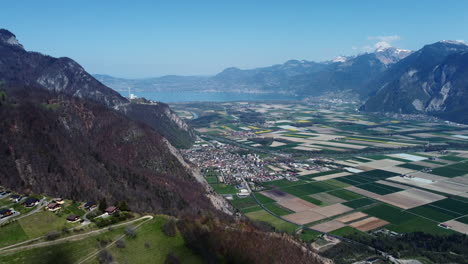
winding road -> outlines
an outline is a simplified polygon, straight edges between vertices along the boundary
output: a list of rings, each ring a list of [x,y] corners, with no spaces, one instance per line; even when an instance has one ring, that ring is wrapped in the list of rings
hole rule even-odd
[[[109,226],[99,229],[91,231],[86,233],[74,235],[62,238],[57,239],[52,241],[46,241],[29,245],[28,244],[45,238],[47,236],[43,236],[29,240],[25,241],[12,245],[6,247],[0,248],[0,254],[13,253],[18,251],[49,246],[71,241],[75,241],[80,240],[109,231],[109,228],[115,228],[128,225],[142,220],[147,220],[137,225],[139,226],[147,221],[152,220],[154,217],[150,215],[147,215],[130,221]]]

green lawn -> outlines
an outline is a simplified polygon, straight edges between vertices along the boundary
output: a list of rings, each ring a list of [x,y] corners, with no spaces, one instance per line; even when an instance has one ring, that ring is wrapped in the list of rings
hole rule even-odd
[[[337,236],[341,236],[344,237],[353,234],[357,233],[362,234],[362,232],[349,226],[345,226],[345,227],[340,228],[329,233]]]
[[[213,189],[220,194],[234,194],[238,193],[238,191],[234,186],[223,184],[212,184]]]
[[[83,216],[85,213],[85,211],[81,209],[80,209],[77,207],[81,205],[77,203],[72,203],[68,206],[67,206],[63,209],[63,213],[65,216],[65,217],[71,214],[80,215],[78,216]]]
[[[214,184],[218,183],[218,179],[217,176],[207,176],[206,179],[209,184]]]
[[[257,211],[248,213],[245,215],[254,220],[256,220],[266,222],[270,224],[276,228],[277,230],[284,231],[291,233],[292,232],[298,227],[297,225],[286,222],[270,214],[266,211],[264,210],[260,210],[262,211]]]
[[[114,257],[114,260],[120,263],[164,263],[165,260],[168,253],[172,252],[180,259],[181,263],[202,263],[202,260],[186,247],[182,237],[179,233],[174,237],[167,237],[162,231],[162,225],[166,222],[166,218],[162,217],[154,217],[156,218],[142,225],[138,230],[135,238],[126,237],[124,238],[125,248],[112,247],[111,252]],[[149,243],[149,247],[145,247],[145,243]]]
[[[254,206],[257,205],[257,204],[253,197],[249,196],[250,197],[240,198],[236,196],[233,196],[234,198],[235,199],[230,201],[233,206],[238,209],[241,209]]]
[[[64,217],[58,217],[55,213],[46,211],[42,211],[34,214],[25,218],[18,220],[22,227],[24,231],[28,236],[29,238],[33,238],[45,235],[51,231],[60,231],[65,226],[69,228],[77,224],[72,224],[68,223]]]
[[[259,210],[263,210],[263,208],[258,205],[254,205],[256,206],[248,207],[240,209],[241,212],[245,214],[252,212],[259,211]]]
[[[0,239],[0,247],[1,247],[17,243],[28,239],[28,237],[21,226],[17,221],[14,222],[0,227],[1,238]]]
[[[318,238],[317,237],[321,235],[321,233],[306,229],[300,234],[300,238],[305,241],[309,242],[313,241]]]
[[[276,201],[260,193],[255,193],[255,196],[260,203],[264,204],[271,203],[275,202]]]
[[[293,213],[295,212],[292,211],[281,207],[276,204],[268,204],[264,205],[264,207],[273,213],[277,215],[281,216]]]
[[[112,231],[102,234],[81,240],[50,246],[27,250],[8,255],[0,256],[0,263],[10,263],[14,264],[31,263],[75,263],[97,250],[98,241],[107,240],[113,240],[120,235],[123,234],[123,228],[119,228]]]

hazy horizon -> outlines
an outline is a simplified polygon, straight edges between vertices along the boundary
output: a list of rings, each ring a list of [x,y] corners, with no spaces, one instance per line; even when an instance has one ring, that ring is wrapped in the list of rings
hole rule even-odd
[[[59,1],[38,2],[34,1],[18,1],[4,6],[0,26],[13,32],[26,49],[58,57],[65,56],[73,58],[90,72],[125,78],[144,78],[168,75],[213,75],[228,67],[237,67],[243,69],[261,67],[282,63],[291,59],[318,61],[328,60],[341,55],[353,55],[373,50],[377,47],[390,45],[401,48],[415,50],[426,44],[445,39],[465,40],[468,32],[465,26],[468,22],[464,11],[468,9],[468,3],[463,1],[446,3],[427,1],[422,3],[394,1],[376,4],[370,1],[330,3],[324,2],[297,1],[282,3],[270,1],[223,3],[211,1],[200,3],[178,1],[169,3],[142,1],[136,4],[118,2],[85,4],[81,2],[71,3]]]

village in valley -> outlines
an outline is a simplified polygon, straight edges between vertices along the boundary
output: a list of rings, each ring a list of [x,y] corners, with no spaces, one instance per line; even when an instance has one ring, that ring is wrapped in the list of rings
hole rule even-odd
[[[354,234],[366,236],[396,236],[411,232],[423,232],[436,235],[444,235],[456,233],[468,234],[468,126],[419,115],[376,115],[359,113],[355,102],[342,100],[318,102],[224,102],[207,104],[179,103],[171,106],[199,132],[198,142],[191,148],[183,151],[184,157],[202,171],[213,189],[229,200],[239,213],[251,219],[267,222],[279,231],[297,234],[304,240],[310,241],[317,250],[326,250],[338,243],[341,238]]]
[[[246,217],[258,223],[265,223],[277,232],[289,233],[325,256],[344,241],[355,243],[355,239],[386,238],[398,238],[406,234],[421,232],[438,236],[468,233],[468,126],[439,120],[431,117],[408,115],[382,115],[362,114],[356,108],[355,102],[342,100],[320,100],[320,102],[260,102],[180,103],[171,106],[197,131],[197,139],[191,148],[180,150],[185,160],[202,172],[209,185],[232,205],[237,217]],[[98,201],[78,201],[35,194],[25,195],[0,187],[0,228],[3,234],[0,240],[0,262],[13,259],[17,264],[31,256],[52,254],[54,247],[66,242],[75,248],[72,260],[92,263],[97,257],[96,253],[110,250],[120,261],[139,257],[147,261],[148,254],[132,255],[125,248],[125,243],[146,245],[134,253],[151,251],[150,241],[161,243],[184,243],[179,234],[174,238],[163,235],[161,227],[171,220],[166,216],[133,213],[124,201],[109,205],[105,199]],[[354,258],[369,263],[403,262],[392,255],[358,250]],[[74,237],[97,233],[85,241],[86,245],[73,242]],[[33,250],[42,243],[51,243],[43,254]],[[143,225],[137,238],[132,236],[139,225]],[[191,253],[186,258],[196,262]]]

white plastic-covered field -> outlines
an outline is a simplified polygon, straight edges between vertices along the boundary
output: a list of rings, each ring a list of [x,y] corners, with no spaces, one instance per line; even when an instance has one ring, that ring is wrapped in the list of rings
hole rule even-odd
[[[399,153],[401,154],[394,154],[388,155],[397,158],[399,158],[411,161],[420,161],[425,160],[428,158],[426,157],[420,156],[409,154],[403,153]]]

